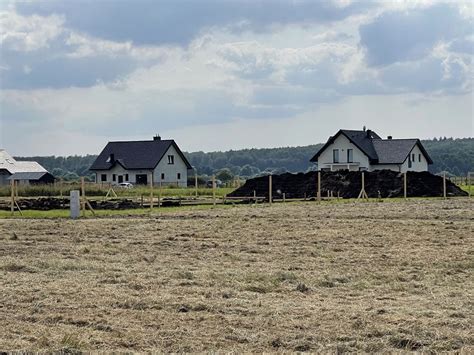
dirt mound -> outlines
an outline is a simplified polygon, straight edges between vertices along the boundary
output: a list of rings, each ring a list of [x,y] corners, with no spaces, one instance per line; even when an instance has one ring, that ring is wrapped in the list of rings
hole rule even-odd
[[[315,198],[317,193],[317,172],[295,174],[289,173],[272,176],[273,198],[281,198],[285,192],[286,198]],[[324,198],[331,190],[336,197],[338,193],[341,198],[356,198],[361,190],[362,174],[359,172],[341,171],[321,172],[321,193]],[[388,170],[383,170],[372,172],[365,172],[365,189],[369,197],[378,197],[380,192],[381,198],[403,197],[403,174]],[[407,172],[407,196],[412,197],[443,197],[443,178],[427,172]],[[231,193],[228,197],[252,197],[255,191],[257,196],[268,198],[269,191],[269,180],[268,175],[248,180],[243,186]],[[447,196],[467,196],[467,193],[454,184],[447,180]]]

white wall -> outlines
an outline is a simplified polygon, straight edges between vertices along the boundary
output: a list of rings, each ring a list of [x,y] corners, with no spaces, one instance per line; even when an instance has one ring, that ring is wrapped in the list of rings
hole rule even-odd
[[[410,157],[413,154],[415,154],[415,159],[412,163],[412,167],[408,169],[408,157],[402,165],[401,170],[402,172],[411,171],[418,171],[416,172],[424,171],[428,171],[428,163],[426,159],[418,146],[416,144],[410,153]],[[421,156],[421,163],[419,160],[419,156]]]
[[[96,171],[96,182],[99,183],[103,183],[118,184],[119,180],[119,175],[123,176],[123,182],[129,182],[136,185],[136,175],[147,174],[148,176],[152,173],[152,170],[127,170],[123,168],[120,164],[116,164],[112,169],[108,170],[100,171]],[[102,182],[101,177],[102,173],[107,175],[107,182]],[[116,174],[116,181],[113,181],[113,174]],[[125,178],[128,173],[128,180]],[[148,180],[149,183],[149,176]]]
[[[175,185],[177,184],[182,187],[187,187],[187,167],[185,163],[174,147],[175,146],[171,146],[165,154],[162,159],[157,166],[154,171],[154,183],[157,184],[161,183],[167,185]],[[174,164],[168,164],[168,155],[174,155]],[[164,179],[160,179],[163,172],[165,175]],[[180,179],[178,179],[178,173],[180,173]]]
[[[318,158],[318,169],[320,170],[324,168],[330,168],[333,163],[333,149],[339,149],[339,163],[347,163],[347,149],[353,149],[353,163],[359,163],[359,167],[369,169],[369,160],[367,156],[358,148],[353,144],[352,144],[348,138],[341,134],[336,139]],[[339,169],[347,169],[347,166],[343,166]]]

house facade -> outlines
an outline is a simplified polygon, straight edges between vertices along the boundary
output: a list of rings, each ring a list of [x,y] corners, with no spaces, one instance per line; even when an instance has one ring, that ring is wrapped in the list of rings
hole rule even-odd
[[[134,184],[149,184],[151,178],[155,185],[173,185],[183,187],[187,187],[188,170],[192,170],[192,167],[174,140],[164,140],[157,136],[153,140],[145,141],[133,141],[109,142],[89,169],[95,173],[97,183],[105,183],[114,185],[127,182]]]
[[[325,144],[310,161],[318,164],[318,170],[328,171],[343,170],[358,171],[391,170],[400,172],[413,171],[428,171],[428,166],[432,161],[419,139],[394,139],[390,136],[383,140],[378,134],[371,130],[340,130],[333,136]]]
[[[0,149],[0,185],[10,185],[11,180],[15,180],[21,185],[27,185],[37,183],[54,183],[54,177],[42,166],[38,163],[33,161],[16,161],[5,149]]]

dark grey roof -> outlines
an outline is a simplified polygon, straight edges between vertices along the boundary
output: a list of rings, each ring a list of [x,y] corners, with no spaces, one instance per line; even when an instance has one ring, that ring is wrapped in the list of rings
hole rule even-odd
[[[10,180],[39,180],[45,175],[50,173],[47,172],[18,172],[13,174],[7,179]]]
[[[376,162],[378,158],[372,142],[373,139],[380,139],[379,135],[373,131],[369,130],[365,131],[357,130],[348,130],[340,129],[334,136],[330,137],[326,144],[321,148],[311,160],[312,162],[316,162],[319,156],[327,147],[333,143],[338,136],[342,134],[348,138],[351,142],[367,155],[372,162]]]
[[[334,136],[330,137],[328,141],[310,161],[313,162],[317,162],[318,158],[324,150],[326,150],[335,140],[339,135],[343,134],[369,158],[371,164],[402,164],[415,145],[418,145],[430,165],[433,163],[431,159],[421,143],[419,139],[389,139],[383,140],[373,131],[369,130],[365,131],[349,130],[340,129]]]
[[[107,170],[118,164],[122,165],[126,170],[150,169],[154,169],[161,160],[170,147],[173,146],[181,157],[190,170],[192,167],[177,145],[173,140],[163,140],[142,141],[133,141],[109,142],[92,165],[90,170]],[[114,161],[108,161],[112,153],[114,156]]]
[[[420,148],[428,162],[428,163],[432,164],[432,160],[427,153],[418,139],[389,139],[385,140],[375,139],[373,143],[375,150],[378,156],[378,164],[402,164],[406,159],[414,146],[418,144]]]

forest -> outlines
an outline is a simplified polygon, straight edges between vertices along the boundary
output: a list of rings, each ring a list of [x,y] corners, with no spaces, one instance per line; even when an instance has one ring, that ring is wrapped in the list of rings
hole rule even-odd
[[[235,176],[246,178],[270,173],[277,174],[285,172],[304,172],[315,169],[315,165],[309,162],[310,158],[321,148],[322,144],[307,146],[257,149],[232,150],[224,152],[200,152],[184,153],[190,162],[197,169],[199,176],[209,176],[213,174],[219,174],[223,179]],[[460,176],[466,175],[468,171],[474,171],[474,138],[463,138],[457,139],[442,137],[421,141],[435,163],[429,167],[432,173],[438,173],[444,171],[451,175]],[[88,169],[96,158],[94,154],[84,156],[77,156],[59,157],[51,156],[15,157],[19,160],[31,160],[36,161],[42,165],[56,177],[69,181],[75,180],[82,176],[94,176]]]

